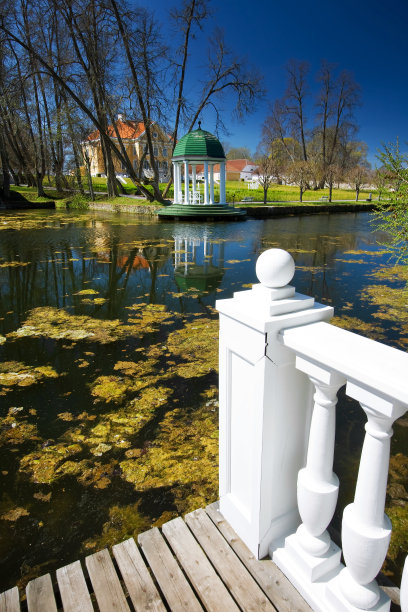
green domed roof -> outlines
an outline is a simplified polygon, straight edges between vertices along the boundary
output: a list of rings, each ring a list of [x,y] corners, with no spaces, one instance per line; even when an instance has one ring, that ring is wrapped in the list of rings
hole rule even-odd
[[[197,158],[204,159],[208,158],[225,159],[225,154],[222,146],[219,140],[212,134],[200,128],[191,132],[190,132],[181,138],[174,149],[173,158]]]

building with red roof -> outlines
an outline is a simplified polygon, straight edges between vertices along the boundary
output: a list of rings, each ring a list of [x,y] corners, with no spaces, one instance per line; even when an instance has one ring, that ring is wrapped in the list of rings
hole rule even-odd
[[[143,174],[148,177],[151,173],[151,166],[149,154],[144,155],[147,145],[146,131],[144,123],[126,119],[123,114],[119,114],[115,125],[109,125],[107,129],[108,134],[115,144],[119,146],[118,133],[121,138],[133,167],[137,172],[141,160],[143,163]],[[160,175],[160,179],[164,181],[168,179],[171,166],[172,148],[172,139],[157,123],[153,122],[151,128],[154,154]],[[91,176],[106,175],[103,157],[99,130],[94,130],[85,140],[82,144],[83,148],[88,154],[90,161]],[[115,171],[120,175],[126,174],[126,168],[118,159],[114,159]]]

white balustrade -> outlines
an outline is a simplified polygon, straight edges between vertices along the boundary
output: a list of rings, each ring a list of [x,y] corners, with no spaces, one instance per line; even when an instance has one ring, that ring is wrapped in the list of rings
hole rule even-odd
[[[408,354],[328,324],[333,309],[315,303],[313,299],[300,295],[288,284],[294,273],[294,264],[290,255],[279,249],[271,249],[260,256],[256,268],[259,283],[252,290],[235,293],[233,299],[217,301],[220,318],[220,510],[258,559],[269,553],[313,608],[323,612],[368,610],[383,612],[390,609],[390,602],[375,580],[387,553],[392,525],[384,512],[392,423],[406,412],[408,405],[408,388],[406,381]],[[339,483],[333,469],[337,391],[345,383],[347,395],[358,401],[367,416],[366,430],[353,503],[344,509],[342,529],[342,545],[345,567],[340,560],[341,550],[330,539],[327,530],[336,507]],[[402,607],[407,609],[408,571],[405,567],[401,592]]]

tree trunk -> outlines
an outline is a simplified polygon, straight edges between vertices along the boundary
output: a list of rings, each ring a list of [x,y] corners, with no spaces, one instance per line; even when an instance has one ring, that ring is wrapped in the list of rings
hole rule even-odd
[[[329,201],[331,204],[332,200],[332,184],[330,184],[329,187]]]
[[[43,175],[41,171],[37,169],[36,174],[36,180],[37,196],[40,197],[46,197],[46,194],[44,190],[43,183]]]
[[[94,201],[95,199],[91,174],[90,163],[90,159],[87,151],[85,147],[84,149],[84,158],[85,164],[88,183],[88,186],[90,194],[91,201]]]
[[[264,190],[264,203],[266,206],[267,200],[268,187],[264,187],[263,192]]]
[[[10,195],[10,180],[9,165],[7,153],[5,146],[5,143],[2,131],[0,133],[0,156],[2,164],[3,183],[2,188],[2,194],[5,199],[9,199]]]
[[[355,201],[357,202],[359,197],[359,193],[360,189],[356,187],[356,199]]]
[[[300,202],[304,201],[303,200],[302,197],[303,199],[303,188],[304,187],[300,186]]]

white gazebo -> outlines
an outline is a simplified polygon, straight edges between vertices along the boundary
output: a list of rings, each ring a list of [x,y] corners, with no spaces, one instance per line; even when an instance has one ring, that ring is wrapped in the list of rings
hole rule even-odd
[[[176,145],[172,159],[174,182],[174,203],[188,205],[204,204],[202,205],[226,205],[226,160],[223,148],[219,140],[209,132],[202,130],[199,121],[199,128],[185,135]],[[219,201],[215,202],[214,187],[214,166],[220,164]],[[204,188],[202,193],[200,190],[200,184],[197,180],[197,167],[204,178]],[[183,176],[184,178],[184,189],[183,186]]]

